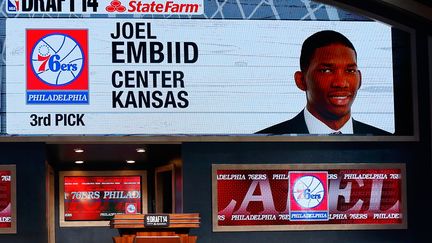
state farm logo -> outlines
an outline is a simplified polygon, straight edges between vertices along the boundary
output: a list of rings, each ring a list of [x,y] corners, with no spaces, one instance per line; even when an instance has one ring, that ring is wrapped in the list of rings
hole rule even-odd
[[[108,12],[113,13],[122,13],[126,12],[130,13],[157,14],[201,14],[204,12],[203,8],[203,0],[174,0],[170,1],[164,0],[124,0],[122,1],[118,0],[114,0],[109,3],[109,5],[104,9]]]
[[[126,7],[122,5],[122,3],[118,0],[115,0],[111,1],[109,6],[106,7],[106,11],[109,12],[122,12],[126,11]]]

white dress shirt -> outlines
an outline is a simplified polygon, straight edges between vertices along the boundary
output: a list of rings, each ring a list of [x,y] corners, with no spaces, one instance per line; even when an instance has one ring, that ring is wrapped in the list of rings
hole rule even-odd
[[[353,134],[353,126],[352,117],[350,117],[348,121],[338,130],[334,130],[329,127],[325,124],[315,117],[305,108],[304,111],[304,115],[307,128],[308,128],[309,134],[331,134],[336,132],[340,132],[343,134]]]

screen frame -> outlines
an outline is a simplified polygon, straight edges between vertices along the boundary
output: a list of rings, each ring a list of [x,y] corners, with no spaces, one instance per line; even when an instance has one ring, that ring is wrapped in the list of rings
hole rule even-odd
[[[408,85],[411,89],[408,95],[410,99],[409,112],[412,113],[410,118],[412,134],[406,135],[373,136],[351,135],[338,136],[318,135],[289,134],[283,135],[269,135],[263,134],[262,136],[251,134],[223,134],[217,135],[211,134],[207,135],[181,134],[98,134],[80,135],[82,134],[64,135],[26,135],[0,134],[0,142],[41,142],[56,143],[68,141],[77,142],[158,142],[183,143],[181,142],[400,142],[419,141],[419,119],[417,81],[417,62],[416,57],[417,53],[421,48],[417,49],[416,45],[417,41],[416,31],[412,28],[392,20],[353,6],[348,5],[338,0],[316,0],[321,3],[327,4],[358,14],[406,32],[409,34],[410,43],[409,58],[410,83]],[[398,103],[397,99],[404,99],[406,96],[398,98],[394,95],[394,103]],[[398,115],[399,117],[405,115],[406,114]],[[395,120],[396,118],[396,108],[395,110]],[[396,86],[395,81],[392,82]]]
[[[175,170],[175,166],[174,164],[170,164],[168,165],[162,166],[155,168],[154,180],[155,184],[154,188],[155,192],[155,202],[156,212],[154,213],[164,213],[163,211],[163,207],[165,199],[163,193],[163,186],[160,182],[162,172],[163,173],[169,173],[171,174],[170,178],[171,188],[172,188],[170,194],[172,199],[171,200],[171,212],[169,213],[175,213],[176,209],[176,199],[175,195],[176,191],[175,185],[176,179]]]
[[[120,171],[59,171],[59,198],[58,196],[59,203],[59,227],[88,227],[109,226],[111,220],[83,221],[66,221],[64,215],[65,211],[64,202],[64,178],[68,176],[82,176],[86,177],[97,176],[107,177],[114,176],[141,176],[141,202],[142,214],[146,214],[148,211],[148,191],[147,171],[143,170],[124,170]]]
[[[374,230],[378,229],[382,230],[397,229],[408,229],[407,200],[406,190],[407,192],[406,165],[403,163],[331,163],[297,164],[217,164],[213,163],[211,171],[212,189],[212,232],[235,232],[258,231],[294,231],[305,230],[309,231],[324,230]],[[400,169],[401,173],[401,193],[402,207],[401,211],[404,216],[401,224],[330,224],[287,225],[254,225],[232,226],[218,226],[218,205],[217,180],[216,176],[218,170],[303,170],[319,170],[342,169],[385,169],[390,168]]]

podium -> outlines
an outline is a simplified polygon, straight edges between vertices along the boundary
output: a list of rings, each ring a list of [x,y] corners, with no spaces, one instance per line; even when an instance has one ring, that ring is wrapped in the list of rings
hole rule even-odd
[[[196,243],[198,237],[189,235],[189,230],[192,228],[199,228],[200,220],[199,214],[195,213],[189,214],[119,214],[114,216],[110,223],[110,227],[113,228],[118,229],[120,236],[113,237],[113,242],[116,243]]]

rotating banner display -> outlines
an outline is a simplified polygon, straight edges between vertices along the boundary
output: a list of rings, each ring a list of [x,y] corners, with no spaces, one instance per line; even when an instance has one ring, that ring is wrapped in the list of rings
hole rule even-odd
[[[405,164],[328,164],[262,165],[220,165],[214,164],[212,176],[213,184],[213,231],[295,230],[316,230],[371,229],[397,229],[406,228]]]
[[[392,43],[391,27],[372,21],[301,21],[168,19],[56,19],[7,18],[6,23],[6,93],[5,134],[12,135],[166,135],[252,135],[265,128],[293,117],[305,107],[306,99],[304,92],[297,87],[294,81],[294,74],[299,68],[299,59],[302,42],[311,34],[328,29],[337,31],[347,36],[356,48],[358,65],[362,75],[362,83],[352,108],[353,117],[391,133],[395,133],[394,113]]]

